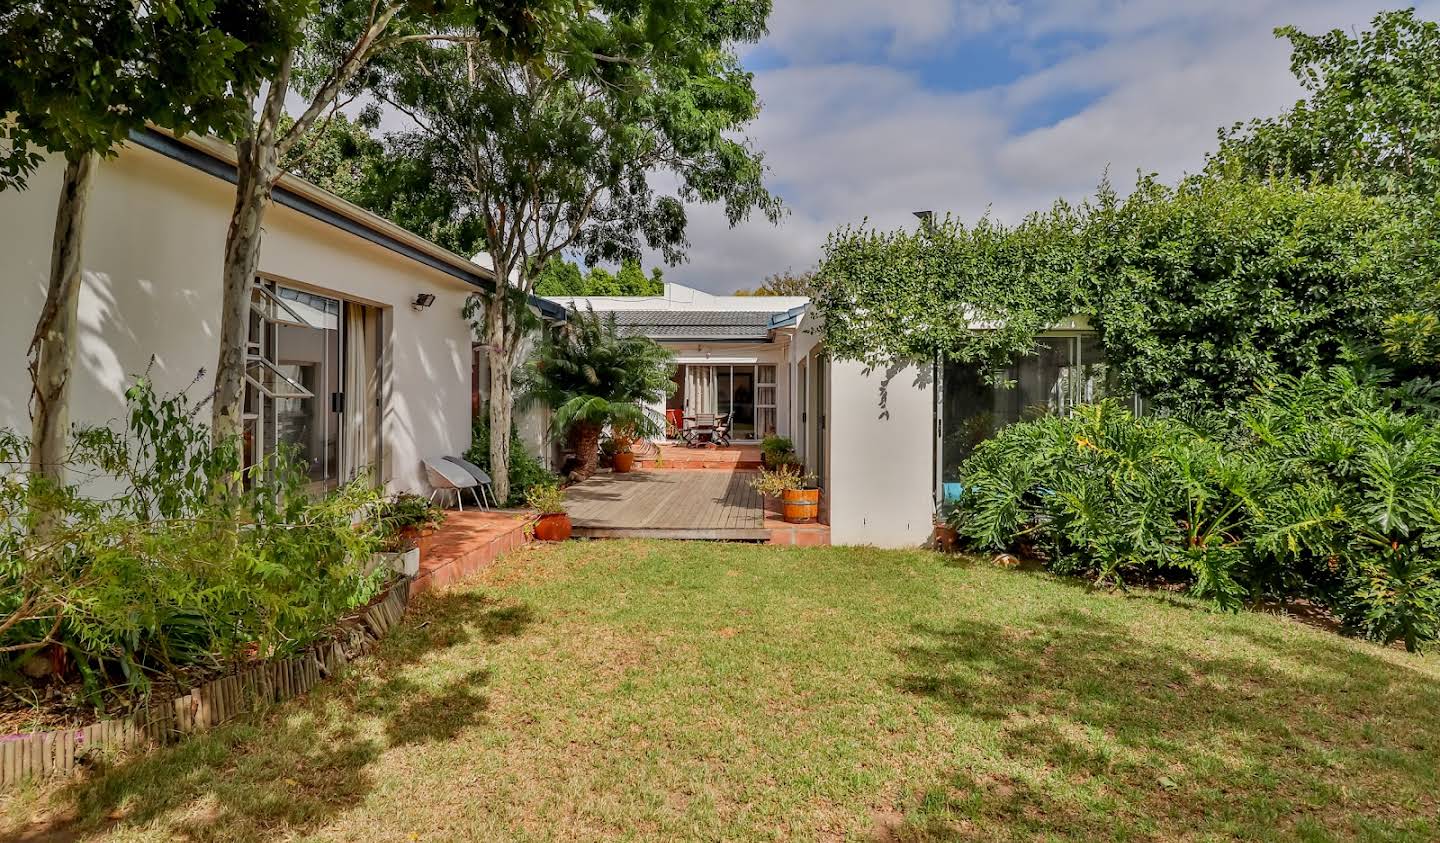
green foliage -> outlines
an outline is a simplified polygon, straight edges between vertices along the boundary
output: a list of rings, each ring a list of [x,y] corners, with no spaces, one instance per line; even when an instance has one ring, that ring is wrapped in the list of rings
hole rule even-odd
[[[1429,410],[1429,384],[1396,384],[1387,372],[1336,367],[1299,376],[1280,376],[1235,410],[1189,425],[1174,418],[1135,418],[1112,402],[1081,408],[1071,417],[1047,417],[1011,426],[980,446],[962,468],[963,495],[949,516],[961,535],[978,546],[1003,549],[1027,543],[1061,573],[1083,573],[1109,583],[1161,575],[1166,568],[1183,570],[1195,595],[1227,610],[1262,597],[1303,597],[1331,609],[1351,629],[1378,641],[1402,641],[1412,650],[1440,636],[1440,430]]]
[[[816,270],[812,269],[797,273],[789,270],[768,276],[762,284],[753,290],[738,289],[735,294],[743,296],[793,296],[814,297],[818,290]]]
[[[543,462],[529,451],[519,434],[517,427],[512,424],[510,455],[508,470],[510,494],[508,500],[501,503],[508,506],[517,506],[523,502],[528,491],[536,486],[555,486],[559,479],[546,468]],[[464,458],[494,476],[490,464],[490,445],[491,435],[488,414],[482,412],[472,420],[472,443]]]
[[[760,444],[763,463],[768,467],[776,467],[792,465],[798,462],[793,441],[786,437],[771,434],[765,437]]]
[[[1079,271],[1086,259],[1081,234],[1087,218],[1083,210],[1058,203],[1048,214],[1034,214],[1012,228],[985,217],[972,228],[948,217],[942,222],[913,231],[884,232],[864,226],[844,229],[828,237],[818,275],[819,293],[814,303],[824,319],[824,340],[830,355],[883,366],[899,360],[944,358],[985,364],[997,369],[1031,348],[1035,335],[1079,310]]]
[[[537,485],[526,491],[525,498],[526,506],[544,515],[566,514],[564,493],[557,485]]]
[[[1412,221],[1387,202],[1366,196],[1353,185],[1305,187],[1292,179],[1268,183],[1193,178],[1174,190],[1145,179],[1127,201],[1101,203],[1091,218],[1088,313],[1098,329],[1110,363],[1124,385],[1168,407],[1191,411],[1245,398],[1261,382],[1283,374],[1296,375],[1341,361],[1348,347],[1366,348],[1380,341],[1386,319],[1396,303],[1423,289],[1434,255],[1416,253],[1430,247]]]
[[[232,137],[241,125],[247,105],[231,95],[231,89],[255,84],[281,39],[267,29],[282,2],[240,4],[229,0],[43,0],[23,0],[0,11],[0,114],[8,115],[0,124],[0,188],[22,186],[44,152],[64,153],[74,161],[89,153],[109,154],[131,131],[152,123],[179,132],[212,133]]]
[[[1078,207],[1062,205],[1011,228],[986,220],[970,230],[949,219],[931,229],[885,233],[862,229],[841,231],[828,241],[818,304],[830,353],[876,365],[938,356],[1000,368],[1030,349],[1037,334],[1076,314],[1097,329],[1120,387],[1137,391],[1160,406],[1191,413],[1245,397],[1263,380],[1338,362],[1349,347],[1367,347],[1379,342],[1396,302],[1412,298],[1426,287],[1435,262],[1434,241],[1394,204],[1368,196],[1354,186],[1305,186],[1294,180],[1267,182],[1194,178],[1172,189],[1147,177],[1125,201],[1103,186],[1095,200]]]
[[[372,516],[385,550],[394,551],[405,550],[412,546],[414,535],[424,530],[436,528],[443,524],[446,518],[444,509],[426,497],[408,492],[402,492],[380,501]]]
[[[586,275],[582,275],[579,266],[560,257],[554,257],[546,265],[538,276],[534,292],[544,296],[658,296],[664,293],[663,271],[658,267],[654,268],[647,278],[638,260],[628,259],[623,261],[618,274],[613,274],[602,267],[592,267]]]
[[[1214,171],[1240,171],[1261,177],[1291,175],[1326,183],[1357,181],[1370,192],[1433,201],[1440,190],[1440,81],[1434,69],[1440,65],[1440,25],[1416,18],[1415,9],[1381,12],[1372,20],[1372,29],[1354,34],[1339,29],[1318,35],[1306,34],[1293,27],[1281,27],[1276,34],[1289,40],[1292,47],[1291,69],[1309,95],[1279,116],[1254,120],[1221,132],[1221,149],[1209,164]]]
[[[378,525],[364,516],[378,504],[378,494],[362,479],[319,499],[307,495],[304,467],[282,453],[242,470],[236,441],[212,442],[209,429],[193,420],[196,409],[183,394],[161,398],[142,380],[128,391],[129,411],[123,428],[79,430],[67,469],[84,482],[63,488],[29,482],[16,470],[0,480],[0,672],[12,676],[25,661],[63,650],[92,690],[115,683],[145,686],[148,675],[186,665],[213,666],[249,647],[262,655],[293,652],[308,643],[345,610],[371,597],[380,583],[359,566],[380,543]],[[23,465],[25,441],[8,431],[0,439],[0,464]],[[40,535],[27,528],[33,512],[62,513],[61,525]],[[87,498],[82,489],[108,482],[115,492],[103,498]]]
[[[1412,650],[1440,633],[1440,438],[1436,417],[1428,412],[1431,387],[1393,388],[1383,372],[1339,369],[1279,380],[1243,412],[1244,427],[1256,442],[1256,458],[1273,462],[1283,473],[1287,484],[1268,509],[1259,542],[1263,550],[1312,567],[1322,564],[1338,573],[1344,583],[1329,602],[1349,626],[1379,640],[1401,640]]]
[[[504,274],[517,270],[524,290],[533,289],[533,272],[564,251],[581,250],[589,263],[637,258],[646,244],[677,260],[684,243],[684,201],[721,202],[734,223],[756,208],[775,218],[780,206],[764,187],[762,158],[733,134],[753,119],[759,106],[748,75],[741,66],[735,48],[761,36],[769,4],[760,0],[692,1],[649,5],[608,1],[559,12],[537,58],[552,69],[540,74],[500,54],[473,51],[464,45],[415,43],[402,48],[376,79],[378,94],[418,118],[425,129],[391,135],[386,144],[397,158],[420,163],[413,172],[425,181],[420,186],[447,208],[463,253],[487,252]],[[675,195],[656,194],[647,176],[663,170],[677,175]]]
[[[657,435],[663,431],[663,417],[651,408],[673,393],[674,364],[670,353],[648,337],[620,334],[613,314],[599,315],[592,309],[573,313],[567,323],[548,333],[536,355],[523,369],[521,393],[525,401],[538,401],[553,409],[552,430],[557,439],[572,438],[580,429],[592,434],[598,447],[598,432],[608,427],[615,436],[632,440]],[[594,454],[581,454],[587,465],[593,464]]]

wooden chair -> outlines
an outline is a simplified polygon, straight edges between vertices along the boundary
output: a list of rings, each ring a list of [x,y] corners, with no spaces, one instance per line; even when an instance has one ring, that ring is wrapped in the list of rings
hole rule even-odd
[[[712,413],[699,413],[686,420],[690,423],[685,426],[685,442],[692,447],[699,447],[710,441],[713,436],[716,424],[716,415]]]
[[[711,441],[718,446],[725,447],[731,445],[731,424],[732,414],[727,413],[716,418],[715,424],[711,434]]]

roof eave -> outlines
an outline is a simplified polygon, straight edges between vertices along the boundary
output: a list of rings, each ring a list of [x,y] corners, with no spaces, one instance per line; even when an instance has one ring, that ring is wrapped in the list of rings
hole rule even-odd
[[[271,195],[275,202],[359,237],[480,289],[494,290],[495,277],[493,272],[303,179],[287,173],[279,178]],[[233,146],[213,138],[188,135],[181,138],[155,127],[130,132],[130,140],[143,147],[233,184],[237,183],[237,157]],[[555,303],[531,294],[529,301],[544,317],[553,321],[565,321],[569,311]]]

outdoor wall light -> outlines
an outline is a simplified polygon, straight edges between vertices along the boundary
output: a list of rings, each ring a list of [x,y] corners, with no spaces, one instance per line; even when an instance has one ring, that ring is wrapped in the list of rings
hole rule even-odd
[[[428,293],[421,293],[416,296],[412,303],[412,307],[415,311],[419,312],[431,306],[435,300],[435,295]]]

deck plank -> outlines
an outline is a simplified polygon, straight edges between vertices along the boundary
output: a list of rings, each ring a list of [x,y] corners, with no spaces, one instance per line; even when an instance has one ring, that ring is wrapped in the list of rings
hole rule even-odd
[[[765,539],[763,502],[748,484],[755,472],[740,470],[674,470],[655,469],[619,475],[601,473],[567,490],[567,507],[577,535],[593,537],[638,537],[753,540]]]

